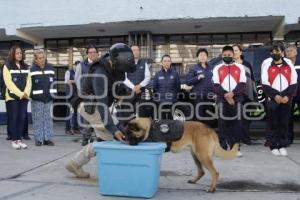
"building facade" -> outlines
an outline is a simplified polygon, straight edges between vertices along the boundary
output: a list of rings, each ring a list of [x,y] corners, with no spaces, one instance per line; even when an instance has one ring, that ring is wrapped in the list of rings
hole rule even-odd
[[[152,65],[151,70],[153,75],[160,67],[159,63],[162,55],[170,54],[174,65],[182,75],[188,70],[188,66],[196,62],[195,54],[199,47],[205,47],[209,50],[210,58],[220,55],[222,46],[226,44],[240,43],[245,46],[254,45],[265,45],[270,44],[275,40],[283,40],[292,42],[300,38],[300,30],[298,9],[300,5],[300,0],[254,0],[250,1],[240,0],[192,0],[188,1],[176,0],[163,0],[159,1],[147,0],[115,0],[111,2],[100,0],[70,0],[66,1],[56,0],[44,2],[36,0],[14,0],[1,2],[2,16],[0,20],[0,60],[5,60],[9,47],[14,44],[20,44],[26,51],[26,61],[31,64],[33,57],[33,48],[46,48],[48,61],[56,66],[59,80],[63,78],[64,71],[76,61],[84,59],[85,47],[90,44],[95,44],[99,50],[100,54],[104,53],[113,44],[119,42],[140,45],[142,52],[142,57],[146,58]]]

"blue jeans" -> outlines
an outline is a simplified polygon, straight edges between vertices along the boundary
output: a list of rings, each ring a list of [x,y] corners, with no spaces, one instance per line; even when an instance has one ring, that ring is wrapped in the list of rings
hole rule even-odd
[[[66,131],[75,130],[79,130],[77,118],[78,114],[77,116],[77,108],[74,108],[74,113],[73,113],[71,118],[70,120],[66,120],[65,132]],[[67,111],[66,116],[69,116],[70,114],[70,109],[68,105],[67,107]],[[68,104],[68,101],[67,102]]]

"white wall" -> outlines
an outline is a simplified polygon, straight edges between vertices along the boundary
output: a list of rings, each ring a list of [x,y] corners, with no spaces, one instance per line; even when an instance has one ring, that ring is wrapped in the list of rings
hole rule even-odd
[[[192,18],[225,17],[232,17],[280,15],[285,16],[285,22],[289,24],[298,22],[300,4],[300,0],[158,0],[103,0],[13,0],[0,0],[0,8],[1,12],[0,23],[0,28],[5,28],[8,35],[15,35],[15,30],[19,28],[39,26],[79,25],[82,24],[111,22],[140,20],[163,19]],[[143,9],[139,9],[142,5]]]

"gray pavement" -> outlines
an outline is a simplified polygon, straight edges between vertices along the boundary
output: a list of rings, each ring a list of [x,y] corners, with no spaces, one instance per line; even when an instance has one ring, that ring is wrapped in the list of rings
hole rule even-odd
[[[300,200],[300,141],[296,139],[296,144],[288,149],[289,157],[274,157],[267,148],[263,147],[263,140],[256,140],[252,146],[242,146],[243,157],[228,161],[216,157],[213,162],[220,174],[219,183],[217,187],[217,191],[213,194],[209,194],[205,192],[210,183],[211,179],[208,172],[205,175],[198,183],[193,185],[186,183],[188,179],[196,173],[196,168],[193,162],[188,149],[178,154],[167,153],[163,154],[159,187],[159,190],[153,199],[175,200],[196,199],[220,199],[224,200],[228,199],[232,200],[237,199],[265,199]],[[95,158],[84,168],[92,174],[91,179],[77,179],[71,174],[67,172],[64,168],[65,163],[73,156],[75,152],[81,149],[79,138],[81,136],[67,136],[63,134],[63,123],[55,123],[55,128],[56,136],[54,140],[57,146],[53,147],[44,146],[35,148],[33,140],[27,142],[29,149],[17,151],[12,149],[9,142],[5,140],[5,126],[0,126],[0,200],[8,199],[11,200],[45,200],[49,199],[54,200],[70,199],[74,200],[91,199],[133,199],[120,197],[102,196],[98,193],[97,168]]]

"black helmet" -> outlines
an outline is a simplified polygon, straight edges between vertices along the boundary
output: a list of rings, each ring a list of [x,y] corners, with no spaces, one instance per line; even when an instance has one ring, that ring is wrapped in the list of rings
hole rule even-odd
[[[113,67],[116,71],[123,72],[133,73],[136,69],[136,67],[132,50],[131,49],[129,46],[123,43],[119,43],[112,45],[110,49],[109,50],[109,55],[113,65]]]

